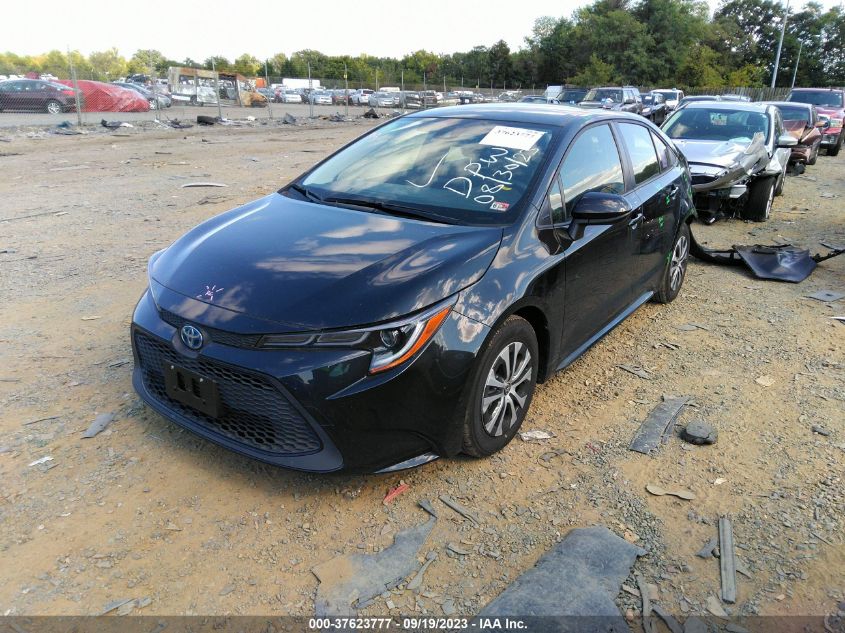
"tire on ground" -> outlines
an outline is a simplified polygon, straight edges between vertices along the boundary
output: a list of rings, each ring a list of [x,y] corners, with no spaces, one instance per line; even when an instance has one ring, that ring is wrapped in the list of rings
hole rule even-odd
[[[463,416],[463,452],[474,457],[486,457],[500,450],[510,442],[519,429],[532,402],[540,361],[537,338],[533,328],[524,318],[513,315],[506,319],[490,337],[477,362],[469,383]],[[515,360],[509,355],[510,362],[507,367],[501,356],[504,351],[515,352]],[[503,406],[501,423],[495,414],[498,406]],[[501,389],[489,385],[498,381],[503,385]],[[528,368],[521,365],[527,358]],[[484,403],[490,404],[485,410]],[[517,406],[520,399],[523,405]]]

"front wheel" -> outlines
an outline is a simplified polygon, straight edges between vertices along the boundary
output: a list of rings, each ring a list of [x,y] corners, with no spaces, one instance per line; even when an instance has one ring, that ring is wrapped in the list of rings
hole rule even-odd
[[[62,106],[60,102],[55,100],[48,100],[45,107],[47,113],[54,114],[60,114],[63,110]]]
[[[519,316],[509,316],[495,332],[477,364],[470,390],[464,421],[463,453],[477,457],[486,457],[500,450],[510,442],[520,428],[533,398],[539,365],[538,343],[532,326]]]
[[[759,178],[750,184],[747,202],[741,212],[742,219],[754,221],[766,221],[770,216],[774,196],[777,177],[769,177]]]
[[[834,146],[827,148],[827,156],[837,156],[842,146],[843,140],[843,134],[845,134],[845,131],[839,133],[839,137],[837,142]]]
[[[807,161],[807,165],[811,166],[816,164],[818,157],[820,149],[820,145],[815,145],[817,146],[813,149],[809,158]]]
[[[689,225],[684,223],[681,227],[675,240],[672,251],[667,257],[667,265],[655,298],[657,302],[665,304],[674,300],[678,295],[685,279],[690,249],[690,232]]]
[[[157,101],[153,99],[154,100],[149,100],[149,104],[150,110],[157,110],[158,108],[158,106]]]

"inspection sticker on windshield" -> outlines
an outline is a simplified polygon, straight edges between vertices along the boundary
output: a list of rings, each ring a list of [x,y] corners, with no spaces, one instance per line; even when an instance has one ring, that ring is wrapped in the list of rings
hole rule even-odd
[[[529,129],[504,126],[496,126],[482,138],[479,144],[499,147],[511,149],[527,150],[534,146],[539,139],[546,133],[546,132]]]
[[[712,112],[710,114],[710,121],[712,125],[717,126],[726,126],[728,121],[727,114]]]
[[[509,208],[510,204],[506,202],[495,201],[490,205],[490,209],[494,211],[505,211]]]

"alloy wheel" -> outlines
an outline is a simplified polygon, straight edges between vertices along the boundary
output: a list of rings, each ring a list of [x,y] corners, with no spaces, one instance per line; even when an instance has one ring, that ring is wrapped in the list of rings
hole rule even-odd
[[[674,293],[678,290],[683,280],[689,252],[689,243],[686,235],[681,235],[677,241],[673,250],[670,266],[670,288]]]
[[[57,114],[61,113],[62,109],[61,104],[56,101],[49,101],[46,106],[47,112],[53,114]]]
[[[482,424],[486,432],[493,437],[498,437],[509,431],[518,421],[530,394],[533,366],[531,354],[527,346],[517,340],[504,347],[495,359],[488,374],[482,394],[481,408]]]

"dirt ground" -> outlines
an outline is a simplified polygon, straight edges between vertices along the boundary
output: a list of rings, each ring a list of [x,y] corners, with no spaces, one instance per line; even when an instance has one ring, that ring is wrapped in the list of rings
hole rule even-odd
[[[55,136],[33,129],[8,132],[0,147],[0,559],[0,614],[99,614],[111,600],[150,597],[143,614],[312,614],[318,582],[311,568],[339,554],[378,551],[390,545],[396,532],[427,520],[417,501],[449,494],[481,517],[477,528],[436,500],[440,518],[420,556],[437,551],[419,595],[398,588],[366,609],[367,614],[474,614],[574,527],[601,524],[648,550],[634,569],[657,588],[657,602],[679,617],[706,612],[706,598],[719,595],[719,564],[694,555],[716,532],[719,515],[732,517],[738,555],[752,577],[738,576],[738,603],[724,606],[730,614],[830,614],[845,606],[845,398],[844,325],[829,317],[845,314],[845,300],[823,303],[805,296],[821,289],[845,292],[845,256],[825,262],[801,285],[758,281],[742,270],[692,262],[681,296],[667,307],[648,303],[570,367],[539,388],[524,428],[550,431],[556,437],[540,442],[516,441],[491,459],[447,458],[412,471],[382,476],[315,476],[272,469],[198,439],[144,407],[132,390],[128,328],[134,305],[146,285],[146,258],[203,219],[272,191],[371,125],[363,121],[279,127],[98,132],[82,136]],[[754,224],[734,220],[693,228],[699,240],[713,244],[795,242],[820,251],[819,241],[845,244],[845,157],[823,157],[801,177],[790,177],[768,223]],[[718,443],[698,448],[673,437],[650,457],[626,449],[634,432],[664,394],[692,397],[678,423],[701,418],[719,429]],[[692,501],[646,493],[647,483],[686,488],[696,495]],[[110,428],[90,440],[80,434],[101,413],[116,414]],[[388,506],[381,499],[402,480],[411,487]],[[636,613],[640,599],[623,590],[617,603]],[[228,188],[181,189],[189,181],[218,181]],[[652,378],[644,379],[618,368],[620,364],[643,366]]]

